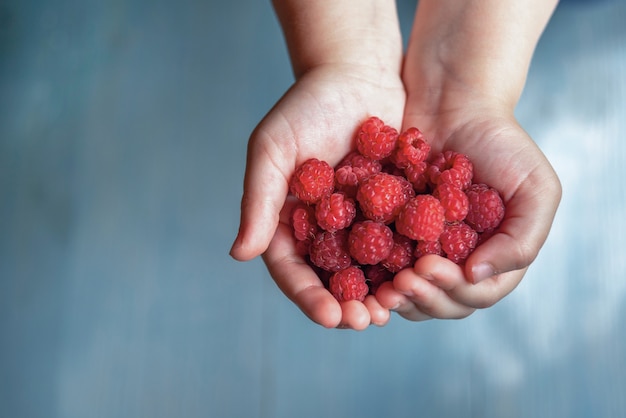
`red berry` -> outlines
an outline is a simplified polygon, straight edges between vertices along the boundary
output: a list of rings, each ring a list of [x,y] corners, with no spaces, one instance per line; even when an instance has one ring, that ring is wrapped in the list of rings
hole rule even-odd
[[[363,266],[363,271],[366,277],[370,290],[370,294],[375,294],[379,286],[384,282],[393,280],[394,274],[386,268],[381,264],[374,265],[367,265]]]
[[[399,135],[394,153],[392,155],[392,159],[396,166],[400,168],[406,168],[411,165],[415,165],[421,163],[426,160],[430,151],[430,145],[424,140],[422,132],[418,129],[413,127],[408,129]]]
[[[412,265],[415,261],[414,251],[415,251],[416,242],[405,236],[398,233],[394,233],[393,238],[394,244],[389,255],[383,260],[381,264],[390,271],[394,273]]]
[[[351,266],[336,272],[329,278],[329,290],[339,302],[354,300],[363,301],[369,290],[364,273],[361,269],[355,266]]]
[[[317,223],[315,215],[315,208],[299,201],[295,206],[292,212],[291,221],[295,238],[299,241],[312,240],[315,236],[319,229]]]
[[[430,254],[438,255],[443,256],[444,254],[441,247],[441,243],[437,240],[438,241],[418,241],[415,250],[414,254],[417,259],[421,258],[423,256]]]
[[[348,234],[347,230],[339,230],[335,232],[322,231],[318,233],[312,242],[309,249],[310,261],[317,266],[328,271],[337,271],[346,268],[352,264],[352,260],[348,248],[347,242]]]
[[[377,264],[387,257],[390,253],[394,245],[393,234],[392,230],[383,223],[369,220],[356,223],[351,228],[348,239],[348,247],[351,255],[359,264]]]
[[[412,183],[414,190],[418,193],[423,193],[427,191],[429,187],[428,166],[427,162],[421,162],[416,164],[412,164],[408,166],[404,169],[404,173],[408,181]]]
[[[328,196],[324,196],[317,204],[315,210],[315,217],[319,226],[323,229],[332,232],[348,227],[353,221],[356,215],[356,208],[354,200],[346,197],[342,192],[337,192]]]
[[[315,203],[320,200],[323,196],[328,195],[334,190],[334,170],[328,163],[319,160],[315,158],[311,158],[298,167],[294,173],[290,181],[290,192],[302,201],[308,203]]]
[[[368,178],[359,186],[356,197],[365,216],[369,219],[386,223],[390,223],[395,219],[403,205],[411,198],[415,195],[412,185],[404,178],[381,172],[374,175]]]
[[[335,176],[337,188],[342,191],[351,196],[355,196],[357,187],[363,180],[372,175],[381,171],[381,162],[371,159],[362,155],[356,151],[353,151],[339,163],[335,170]]]
[[[419,195],[411,199],[400,211],[396,220],[396,228],[398,232],[414,240],[431,241],[436,241],[443,230],[445,218],[444,215],[444,210],[439,201],[431,195]]]
[[[444,208],[446,221],[451,222],[458,222],[464,220],[469,210],[469,203],[467,195],[459,188],[449,183],[440,183],[434,191],[433,194],[440,202]]]
[[[448,259],[458,264],[464,261],[476,247],[478,240],[478,233],[465,223],[461,222],[446,225],[443,232],[440,237],[441,247]]]
[[[429,175],[431,183],[436,186],[442,183],[450,183],[463,190],[470,186],[473,176],[473,165],[467,156],[453,151],[446,151],[437,155],[431,162],[429,169]]]
[[[466,217],[465,222],[475,230],[481,233],[498,227],[504,216],[505,212],[505,206],[497,190],[484,184],[473,184],[466,191],[469,203],[469,209]]]
[[[356,140],[357,149],[362,155],[375,160],[380,160],[390,155],[393,151],[395,147],[398,134],[397,130],[384,124],[383,121],[376,117],[371,117],[362,124],[357,133]]]

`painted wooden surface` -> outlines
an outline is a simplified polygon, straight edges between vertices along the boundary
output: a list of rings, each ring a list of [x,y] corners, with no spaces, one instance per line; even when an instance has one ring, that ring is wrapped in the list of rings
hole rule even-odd
[[[563,2],[541,40],[518,111],[519,119],[552,161],[564,185],[564,198],[548,242],[518,289],[494,307],[460,321],[407,322],[395,316],[387,327],[358,333],[323,329],[311,323],[277,290],[260,260],[239,264],[226,256],[236,230],[247,137],[256,123],[293,80],[279,29],[268,2],[126,1],[29,1],[0,2],[0,417],[348,417],[626,417],[626,188],[624,184],[626,147],[626,1]],[[409,25],[414,3],[399,1],[403,24]]]

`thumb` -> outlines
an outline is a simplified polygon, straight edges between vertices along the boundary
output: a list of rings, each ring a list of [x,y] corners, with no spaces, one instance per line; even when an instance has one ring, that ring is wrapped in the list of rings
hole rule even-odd
[[[547,238],[550,229],[560,200],[561,192],[560,183],[556,180],[552,182],[547,182],[541,187],[522,187],[506,204],[506,214],[496,233],[476,248],[465,263],[466,275],[470,282],[475,283],[502,273],[526,268],[533,262]]]
[[[253,133],[248,149],[243,195],[241,202],[241,214],[239,230],[230,252],[231,256],[240,261],[246,261],[264,253],[270,243],[278,225],[280,211],[285,201],[288,192],[289,166],[294,165],[285,160],[281,160],[271,157],[272,146],[270,141],[261,139],[258,133]]]

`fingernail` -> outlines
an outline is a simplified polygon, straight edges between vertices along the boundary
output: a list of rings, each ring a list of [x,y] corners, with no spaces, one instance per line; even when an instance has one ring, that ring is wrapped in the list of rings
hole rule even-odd
[[[495,275],[496,274],[495,270],[491,264],[487,263],[482,263],[477,265],[472,268],[472,276],[474,285],[479,282]]]

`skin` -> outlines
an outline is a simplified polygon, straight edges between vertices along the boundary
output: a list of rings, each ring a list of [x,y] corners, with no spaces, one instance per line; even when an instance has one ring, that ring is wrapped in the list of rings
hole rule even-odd
[[[371,324],[382,326],[388,322],[391,309],[408,320],[463,318],[502,299],[517,286],[547,238],[562,193],[559,180],[547,159],[514,118],[514,109],[521,94],[534,48],[557,2],[534,0],[524,3],[496,0],[422,0],[419,4],[407,52],[404,57],[394,2],[385,0],[301,2],[278,0],[273,3],[285,34],[296,81],[252,133],[249,143],[239,232],[230,253],[235,259],[245,261],[261,255],[277,285],[311,320],[323,326],[363,330]],[[370,115],[377,115],[389,125],[404,128],[419,126],[431,144],[433,154],[447,148],[467,154],[474,163],[475,182],[486,182],[500,191],[508,210],[498,233],[478,248],[462,267],[438,256],[421,257],[413,267],[400,272],[365,301],[338,303],[297,253],[288,218],[294,200],[287,198],[289,178],[297,166],[312,156],[335,164],[353,148],[353,135],[359,124]]]

